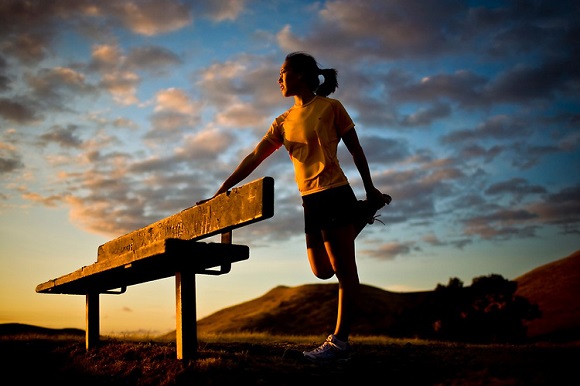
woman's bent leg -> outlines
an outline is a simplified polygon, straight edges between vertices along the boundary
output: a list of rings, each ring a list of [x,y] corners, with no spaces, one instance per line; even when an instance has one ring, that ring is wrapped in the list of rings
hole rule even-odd
[[[307,253],[312,272],[317,278],[325,280],[334,276],[334,269],[326,250],[322,236],[319,232],[318,234],[306,234]]]

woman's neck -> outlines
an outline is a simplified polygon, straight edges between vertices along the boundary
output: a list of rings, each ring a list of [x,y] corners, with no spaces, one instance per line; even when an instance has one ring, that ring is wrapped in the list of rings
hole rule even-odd
[[[300,106],[305,105],[311,101],[316,97],[316,95],[310,91],[307,92],[294,95],[295,106]]]

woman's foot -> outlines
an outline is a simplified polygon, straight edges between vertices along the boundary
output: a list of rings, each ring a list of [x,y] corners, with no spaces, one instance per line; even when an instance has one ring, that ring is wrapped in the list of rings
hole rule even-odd
[[[305,358],[314,361],[348,360],[350,353],[350,346],[348,341],[344,342],[338,339],[335,335],[331,334],[322,345],[315,349],[310,351],[304,351],[303,354]]]
[[[382,221],[378,220],[379,215],[375,215],[377,211],[386,205],[389,205],[392,200],[391,196],[384,194],[383,195],[384,202],[380,203],[372,203],[367,200],[359,200],[357,203],[355,218],[356,218],[354,226],[355,228],[355,235],[358,235],[367,224],[373,224],[376,220],[384,224]]]

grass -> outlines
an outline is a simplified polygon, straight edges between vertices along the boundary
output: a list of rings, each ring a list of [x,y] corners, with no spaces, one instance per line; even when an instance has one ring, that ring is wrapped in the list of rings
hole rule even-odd
[[[476,345],[381,337],[353,337],[353,357],[348,363],[314,364],[301,359],[300,352],[321,343],[325,336],[278,336],[244,333],[242,334],[200,335],[198,357],[191,361],[177,361],[174,341],[146,341],[103,337],[101,347],[86,352],[83,338],[76,336],[44,336],[37,334],[1,337],[0,342],[5,379],[16,379],[18,384],[34,383],[68,385],[137,385],[141,386],[188,385],[308,385],[322,383],[332,385],[357,385],[375,379],[381,384],[404,385],[572,385],[576,375],[576,364],[580,356],[580,344]]]

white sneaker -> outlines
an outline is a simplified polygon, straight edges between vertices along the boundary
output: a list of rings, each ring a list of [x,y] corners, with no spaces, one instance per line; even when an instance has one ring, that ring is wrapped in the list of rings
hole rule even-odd
[[[322,345],[315,349],[311,351],[304,351],[303,354],[305,358],[316,361],[324,361],[344,359],[348,359],[350,352],[350,346],[348,342],[344,342],[338,339],[331,333]]]

